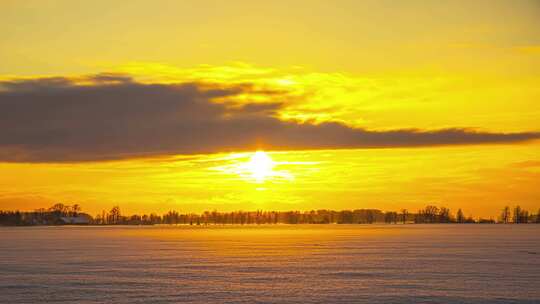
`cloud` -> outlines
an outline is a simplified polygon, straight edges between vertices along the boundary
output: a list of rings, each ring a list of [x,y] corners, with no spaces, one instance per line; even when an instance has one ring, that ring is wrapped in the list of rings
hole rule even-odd
[[[225,100],[256,89],[248,85],[221,87],[198,83],[166,84],[142,84],[124,75],[102,74],[75,80],[61,77],[6,81],[0,82],[0,162],[69,162],[117,159],[146,156],[181,154],[191,154],[260,149],[331,149],[354,148],[386,148],[453,145],[507,143],[521,142],[540,138],[539,132],[507,133],[492,133],[463,129],[449,129],[432,131],[410,130],[370,131],[332,122],[318,124],[278,120],[274,114],[282,107],[283,103],[247,103],[241,106],[228,104]],[[261,94],[275,94],[264,90]]]

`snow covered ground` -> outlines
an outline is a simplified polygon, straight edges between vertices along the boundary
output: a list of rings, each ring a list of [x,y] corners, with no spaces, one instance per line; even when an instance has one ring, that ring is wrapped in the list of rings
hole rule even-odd
[[[540,225],[303,225],[299,226],[277,225],[279,226],[218,227],[0,227],[0,303],[303,303],[540,303]]]

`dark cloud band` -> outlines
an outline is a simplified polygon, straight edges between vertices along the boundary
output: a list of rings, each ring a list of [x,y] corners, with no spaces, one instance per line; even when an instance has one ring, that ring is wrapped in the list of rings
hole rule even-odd
[[[91,84],[79,85],[66,78],[51,78],[0,82],[0,161],[15,162],[56,162],[101,160],[172,154],[187,154],[250,150],[258,148],[273,149],[330,149],[353,148],[385,148],[476,144],[511,143],[531,140],[540,138],[539,132],[507,133],[492,133],[463,129],[449,129],[432,131],[412,130],[374,131],[349,127],[338,123],[327,123],[317,124],[282,121],[272,116],[282,104],[249,104],[239,107],[228,107],[226,103],[215,103],[214,99],[232,97],[254,88],[247,86],[215,88],[196,83],[167,85],[159,84],[142,84],[122,75],[105,74],[89,77]]]

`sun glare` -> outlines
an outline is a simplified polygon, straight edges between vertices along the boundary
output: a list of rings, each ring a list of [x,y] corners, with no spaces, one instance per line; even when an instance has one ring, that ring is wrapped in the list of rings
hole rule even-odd
[[[215,170],[223,172],[227,174],[233,174],[237,175],[246,182],[260,184],[268,182],[277,183],[281,183],[285,181],[290,181],[294,180],[294,176],[289,170],[285,170],[287,165],[293,164],[291,162],[283,161],[277,161],[273,160],[269,153],[259,150],[260,151],[249,153],[244,153],[230,154],[228,158],[222,159],[228,163],[220,166],[212,167],[212,170]],[[295,162],[296,165],[301,163]]]
[[[246,168],[251,174],[253,179],[259,182],[263,182],[267,177],[272,175],[275,164],[269,155],[263,151],[258,151],[252,155],[249,160],[246,164]]]

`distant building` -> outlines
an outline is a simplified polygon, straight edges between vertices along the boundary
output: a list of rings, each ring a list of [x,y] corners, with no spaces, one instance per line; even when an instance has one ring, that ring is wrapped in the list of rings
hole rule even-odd
[[[84,213],[80,213],[76,216],[64,216],[60,217],[61,221],[65,224],[78,225],[87,225],[91,223],[93,218],[89,215]]]

